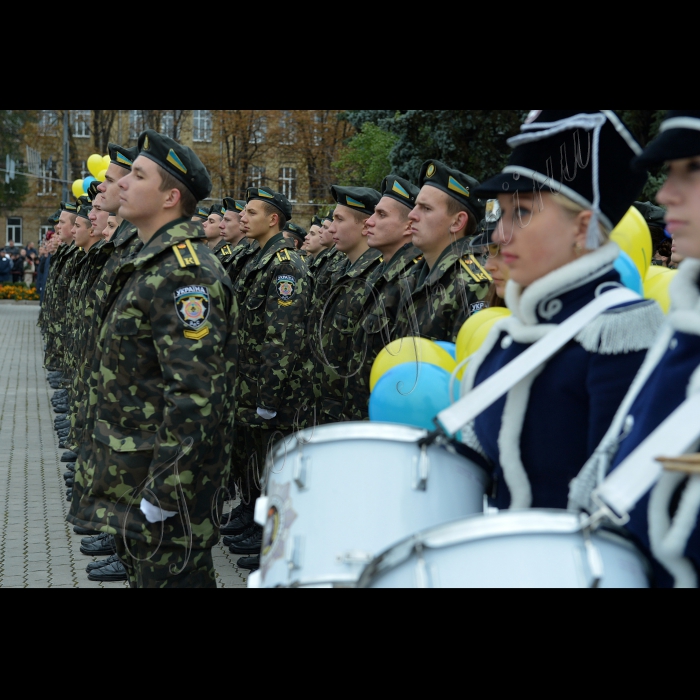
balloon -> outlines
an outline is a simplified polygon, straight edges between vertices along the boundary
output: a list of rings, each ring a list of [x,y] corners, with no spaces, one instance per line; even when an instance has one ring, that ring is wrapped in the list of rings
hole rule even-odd
[[[430,430],[434,429],[433,419],[439,413],[451,405],[449,394],[450,373],[439,367],[429,364],[412,362],[392,368],[377,383],[371,395],[369,409],[371,421],[394,423],[418,427]]]
[[[101,171],[97,177],[97,180],[100,182],[104,182],[105,178],[106,178],[107,170],[105,169]]]
[[[644,296],[648,299],[652,299],[658,302],[665,314],[668,314],[671,306],[671,300],[669,290],[670,285],[678,272],[662,267],[651,267],[647,275],[644,286]]]
[[[622,250],[619,256],[615,263],[615,269],[620,274],[622,285],[644,297],[644,292],[642,279],[638,270],[631,258]]]
[[[91,174],[95,177],[104,169],[103,164],[103,157],[98,154],[93,154],[88,158],[87,163],[87,167]]]
[[[638,270],[643,281],[651,265],[653,254],[653,249],[650,229],[643,216],[636,208],[632,207],[611,234],[611,239],[618,244],[622,251],[626,253],[631,258]]]
[[[103,157],[102,170],[107,170],[109,167],[111,163],[111,159],[109,155],[107,155]]]
[[[83,186],[84,190],[82,194],[86,194],[88,191],[89,186],[94,182],[97,180],[93,177],[89,177],[84,180],[83,181]]]
[[[72,192],[75,198],[77,199],[85,194],[85,190],[83,188],[83,180],[76,180],[72,186]]]
[[[400,365],[422,363],[439,367],[451,374],[456,366],[456,362],[448,352],[433,342],[423,338],[405,338],[393,342],[382,350],[375,361],[372,369],[370,381],[370,388],[372,392],[380,379],[390,370]]]
[[[457,344],[457,358],[458,364],[464,361],[478,350],[485,340],[492,327],[499,321],[512,314],[507,308],[499,307],[493,307],[481,311],[476,314],[471,316],[462,327],[459,334]]]
[[[456,360],[456,346],[455,344],[443,341],[436,341],[435,344],[442,348],[447,352]]]

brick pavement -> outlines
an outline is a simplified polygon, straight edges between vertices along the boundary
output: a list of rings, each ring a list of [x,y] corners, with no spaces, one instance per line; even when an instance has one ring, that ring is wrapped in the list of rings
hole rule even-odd
[[[54,415],[50,402],[53,392],[47,384],[43,363],[42,339],[37,325],[39,306],[0,304],[0,588],[124,588],[127,584],[104,584],[89,582],[84,569],[92,559],[81,554],[79,550],[81,537],[75,535],[65,519],[68,507],[65,497],[63,474],[66,470],[62,464],[53,427]],[[213,552],[220,588],[245,588],[247,575],[235,567],[237,558],[220,545]]]

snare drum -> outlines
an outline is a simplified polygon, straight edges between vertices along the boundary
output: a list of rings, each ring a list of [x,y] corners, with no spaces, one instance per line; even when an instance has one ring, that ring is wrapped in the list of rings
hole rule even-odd
[[[567,511],[500,511],[500,513],[471,518],[416,535],[381,555],[367,567],[360,582],[360,587],[377,588],[470,588],[480,589],[505,588],[620,588],[643,589],[649,587],[649,565],[636,548],[621,536],[600,529],[592,534],[583,529],[581,517]]]
[[[355,586],[364,568],[380,552],[414,533],[482,512],[484,498],[490,479],[480,467],[442,446],[435,445],[421,449],[417,443],[427,435],[426,431],[400,425],[373,423],[341,423],[303,431],[277,444],[268,460],[265,473],[265,495],[257,502],[256,519],[264,528],[260,574],[251,577],[250,586],[270,587]]]

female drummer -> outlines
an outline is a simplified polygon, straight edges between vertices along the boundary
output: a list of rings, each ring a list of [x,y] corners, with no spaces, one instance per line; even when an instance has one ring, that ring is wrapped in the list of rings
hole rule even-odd
[[[597,456],[589,465],[594,473],[601,474],[614,470],[690,396],[700,391],[700,110],[672,110],[667,114],[659,136],[635,162],[643,168],[667,162],[669,169],[668,180],[657,197],[658,202],[667,208],[666,220],[677,254],[686,257],[671,288],[672,308],[664,331],[650,352],[639,376],[619,412]],[[698,476],[689,480],[687,475],[667,473],[633,510],[628,528],[643,547],[653,553],[658,585],[688,587],[697,587],[700,567],[700,529],[697,522],[700,497]],[[572,491],[572,506],[588,507],[579,486],[587,481],[583,474]],[[668,439],[668,451],[672,454],[676,441]],[[608,464],[597,464],[598,456]]]
[[[642,150],[614,111],[540,110],[531,113],[519,136],[510,141],[515,150],[505,171],[478,188],[476,196],[498,197],[502,211],[501,223],[493,238],[510,273],[505,299],[514,316],[499,323],[468,367],[463,386],[463,394],[501,370],[533,344],[611,287],[620,286],[620,277],[613,267],[620,250],[608,237],[627,212],[645,183],[646,175],[634,172],[629,163]],[[567,508],[569,485],[593,453],[607,431],[664,319],[656,303],[640,300],[602,314],[562,350],[482,414],[463,434],[466,444],[488,461],[496,477],[492,504],[499,508]]]

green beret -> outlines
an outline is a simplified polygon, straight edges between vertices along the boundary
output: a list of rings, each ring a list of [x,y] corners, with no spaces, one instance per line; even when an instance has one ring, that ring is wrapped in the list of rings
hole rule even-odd
[[[334,218],[335,210],[331,210],[327,215],[323,217],[322,222],[328,221],[333,222]]]
[[[101,183],[96,181],[92,182],[88,188],[88,196],[91,202],[93,202],[99,193],[97,189]]]
[[[373,189],[369,188],[331,186],[331,193],[338,204],[355,210],[370,216],[374,214],[375,209],[381,198],[380,193]]]
[[[417,198],[420,192],[420,189],[407,180],[392,174],[385,178],[382,184],[382,197],[389,197],[406,206],[411,209],[415,208]]]
[[[215,204],[210,208],[209,212],[209,216],[213,215],[214,214],[219,216],[223,218],[224,215],[226,210],[223,208],[221,204]]]
[[[301,227],[293,223],[289,222],[284,226],[284,231],[288,232],[297,238],[303,243],[307,235],[307,231]]]
[[[466,207],[479,221],[485,218],[485,202],[474,195],[473,191],[479,187],[480,183],[475,179],[457,170],[452,169],[437,160],[429,160],[422,167],[420,177],[420,186],[432,186],[444,192]]]
[[[85,219],[89,221],[89,215],[93,208],[89,205],[82,204],[79,208],[77,213],[77,217]]]
[[[323,223],[323,219],[322,218],[318,216],[314,216],[311,222],[310,226],[312,227],[314,226],[321,227]]]
[[[127,148],[111,143],[108,146],[109,156],[112,163],[130,171],[134,161],[138,155],[138,148]]]
[[[279,210],[285,217],[288,220],[292,218],[292,206],[287,197],[280,193],[276,193],[268,187],[260,188],[248,188],[246,198],[247,202],[258,200],[266,202]]]
[[[88,195],[84,195],[79,198],[78,199],[77,203],[78,209],[81,205],[84,206],[90,206],[91,204],[91,200],[89,196]]]
[[[649,202],[645,203],[639,202],[635,202],[634,205],[643,216],[648,225],[663,229],[665,229],[666,225],[665,218],[666,212],[663,208],[656,206]]]
[[[60,209],[48,218],[48,222],[50,225],[54,226],[59,222],[60,218],[61,211]]]
[[[189,148],[180,144],[174,140],[153,130],[147,130],[140,135],[138,142],[139,155],[148,158],[160,166],[187,187],[198,201],[207,199],[211,193],[212,187],[212,182],[208,172],[197,155]]]
[[[194,215],[194,217],[200,218],[203,221],[207,221],[209,217],[209,209],[201,206],[198,206]]]
[[[67,202],[61,202],[60,205],[61,210],[72,214],[76,214],[78,210],[78,204],[75,204]]]
[[[244,211],[246,204],[245,202],[233,199],[234,198],[224,198],[223,202],[224,208],[228,211],[232,211],[236,213],[240,214]]]

